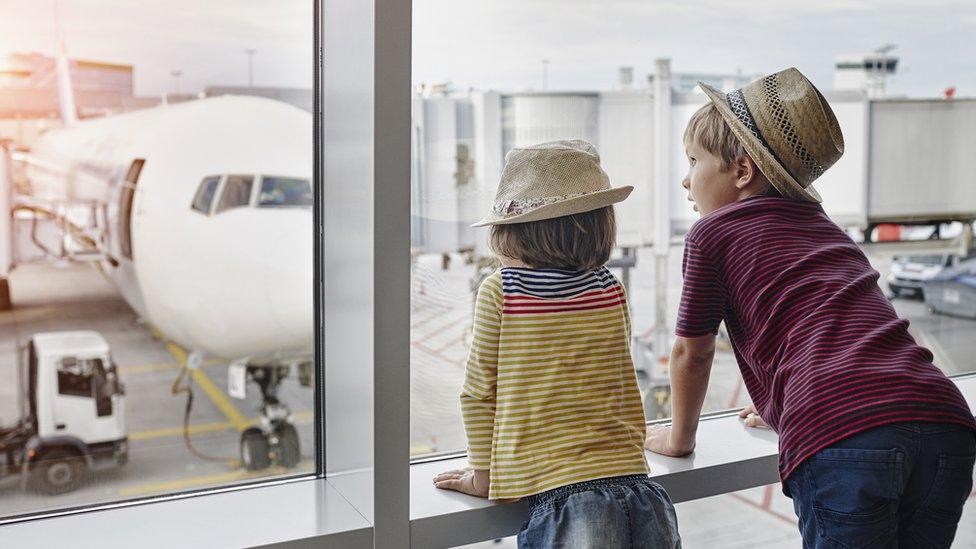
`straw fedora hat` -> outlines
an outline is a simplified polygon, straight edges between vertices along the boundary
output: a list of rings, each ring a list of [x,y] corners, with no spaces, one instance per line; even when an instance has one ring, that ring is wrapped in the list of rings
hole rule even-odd
[[[609,178],[601,167],[599,154],[593,145],[583,140],[561,140],[513,149],[506,154],[505,164],[492,210],[488,216],[471,227],[530,222],[577,214],[601,208],[624,200],[633,190],[633,186],[611,187]]]
[[[790,68],[757,80],[727,94],[704,83],[699,84],[762,172],[777,190],[786,197],[814,202],[822,202],[821,195],[810,185],[842,156],[844,149],[842,132],[831,108],[819,90],[795,68]]]

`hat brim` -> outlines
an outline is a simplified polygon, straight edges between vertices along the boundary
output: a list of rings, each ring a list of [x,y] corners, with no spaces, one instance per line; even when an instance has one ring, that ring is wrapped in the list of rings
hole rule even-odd
[[[622,201],[630,195],[634,188],[633,186],[621,186],[576,197],[546,205],[518,215],[507,216],[490,215],[478,222],[471,225],[471,227],[481,227],[495,225],[521,223],[544,220],[587,212],[608,206]]]
[[[805,188],[797,182],[789,172],[762,143],[736,116],[727,102],[726,94],[720,90],[699,81],[699,85],[715,106],[755,163],[778,191],[785,196],[817,203],[821,203],[822,199],[816,189],[811,186]]]

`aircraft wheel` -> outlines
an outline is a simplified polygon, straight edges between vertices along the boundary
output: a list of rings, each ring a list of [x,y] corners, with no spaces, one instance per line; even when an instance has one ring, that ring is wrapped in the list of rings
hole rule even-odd
[[[296,428],[291,423],[282,423],[276,432],[278,439],[278,461],[281,466],[288,468],[292,468],[297,466],[301,460],[300,445],[299,437]]]
[[[241,437],[240,450],[241,460],[246,470],[253,471],[264,469],[270,466],[270,446],[266,437],[262,431],[254,426],[244,431]]]

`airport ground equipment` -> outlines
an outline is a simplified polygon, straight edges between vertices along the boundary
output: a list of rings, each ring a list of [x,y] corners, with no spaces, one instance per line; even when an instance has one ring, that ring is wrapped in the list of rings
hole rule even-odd
[[[920,299],[924,299],[924,291],[926,284],[963,263],[971,260],[976,256],[972,251],[965,255],[949,252],[919,255],[894,256],[890,271],[886,278],[889,289],[894,297],[900,297],[906,295]]]
[[[940,274],[925,282],[923,286],[925,303],[932,312],[968,318],[976,319],[976,259],[968,259],[951,268],[946,269]]]
[[[0,426],[0,477],[22,474],[23,485],[44,494],[55,495],[69,492],[77,488],[92,470],[122,466],[128,461],[128,437],[124,406],[124,390],[107,342],[99,333],[91,331],[37,333],[20,349],[17,367],[19,407],[20,416],[14,424]]]

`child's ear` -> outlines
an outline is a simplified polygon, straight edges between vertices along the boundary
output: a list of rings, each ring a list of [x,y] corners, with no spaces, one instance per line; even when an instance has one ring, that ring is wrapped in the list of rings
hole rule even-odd
[[[734,165],[736,180],[735,186],[739,189],[744,189],[755,180],[759,173],[756,164],[747,156],[740,156],[735,159]]]

